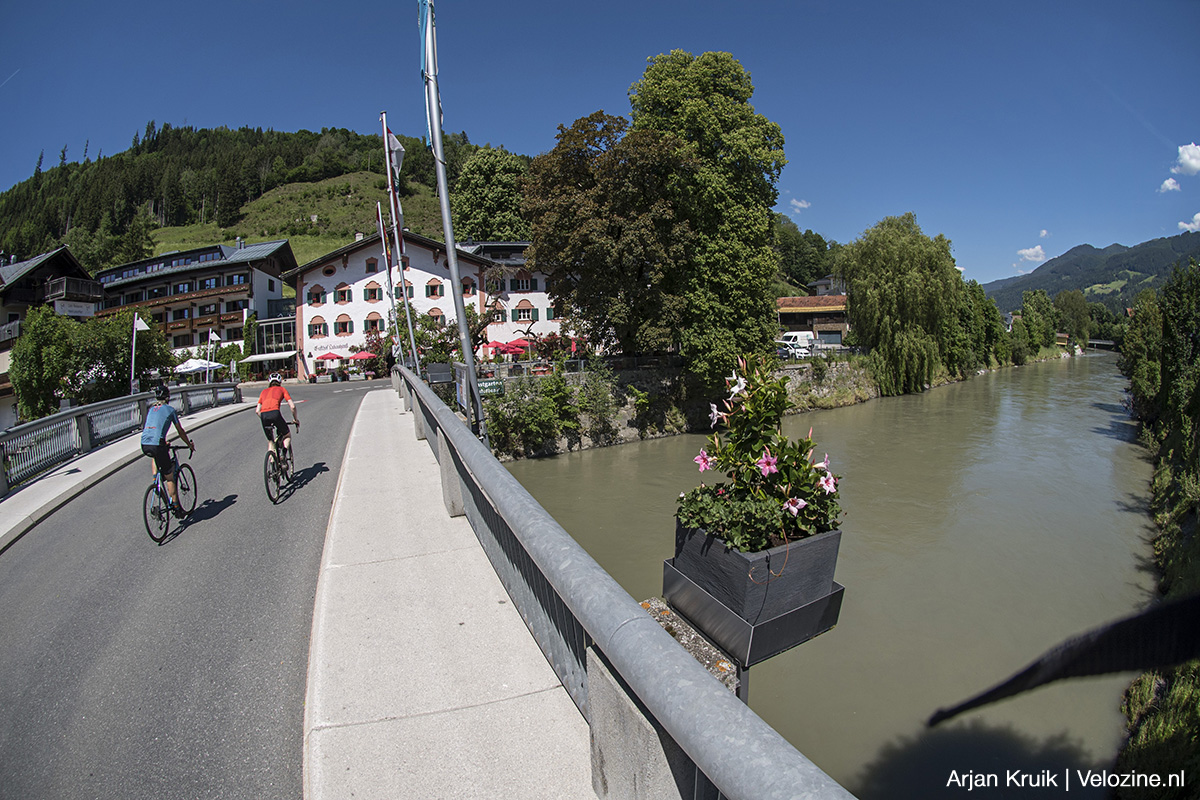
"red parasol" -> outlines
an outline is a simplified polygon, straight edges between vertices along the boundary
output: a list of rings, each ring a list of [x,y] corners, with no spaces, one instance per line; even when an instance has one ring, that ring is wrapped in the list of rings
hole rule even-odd
[[[339,360],[343,357],[335,353],[330,352],[317,356],[315,360]]]
[[[369,351],[359,351],[349,356],[349,360],[364,360],[376,357],[375,354]]]
[[[522,349],[530,347],[530,342],[523,338],[519,338],[507,343],[511,346],[521,347]]]

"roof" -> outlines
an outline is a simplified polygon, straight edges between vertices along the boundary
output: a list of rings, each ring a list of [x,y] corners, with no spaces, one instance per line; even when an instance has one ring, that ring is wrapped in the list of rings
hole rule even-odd
[[[380,233],[374,233],[321,256],[282,274],[281,278],[286,281],[293,281],[296,277],[329,261],[371,246],[380,247]],[[433,251],[444,251],[446,247],[443,242],[421,236],[405,229],[403,233],[404,242],[420,246]],[[491,260],[466,251],[458,246],[459,254],[479,266],[489,266],[493,264]]]
[[[96,277],[125,270],[140,265],[149,265],[169,259],[185,258],[191,255],[220,251],[222,258],[217,260],[179,265],[104,282],[105,288],[141,282],[149,275],[156,277],[218,267],[261,262],[277,254],[284,256],[281,272],[295,265],[295,257],[291,250],[289,241],[285,239],[244,245],[240,248],[229,245],[209,245],[188,250],[165,253],[99,271]]]
[[[777,311],[782,312],[819,312],[844,311],[847,306],[847,295],[817,295],[819,296],[783,297],[777,299]]]
[[[47,253],[41,254],[31,259],[13,264],[0,266],[0,286],[6,286],[14,283],[40,266],[53,260],[66,260],[69,269],[84,277],[91,277],[66,246],[62,246]]]

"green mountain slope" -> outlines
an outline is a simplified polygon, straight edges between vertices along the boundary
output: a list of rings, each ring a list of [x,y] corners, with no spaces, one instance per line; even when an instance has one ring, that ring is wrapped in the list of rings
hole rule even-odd
[[[152,232],[156,254],[217,243],[233,244],[238,236],[249,242],[287,238],[298,262],[303,264],[354,241],[356,232],[371,235],[377,231],[376,202],[382,205],[385,224],[390,224],[385,178],[375,173],[359,172],[311,183],[292,183],[273,189],[242,207],[236,221],[225,229],[212,223],[160,228]],[[402,199],[405,226],[419,234],[438,239],[443,238],[438,200],[429,188],[419,184],[410,184],[411,194]]]
[[[1029,274],[992,282],[983,286],[986,294],[994,300],[1001,311],[1013,311],[1021,308],[1023,292],[1044,289],[1052,298],[1064,290],[1082,290],[1089,301],[1102,303],[1114,312],[1120,312],[1130,306],[1138,293],[1147,288],[1157,288],[1165,281],[1176,264],[1185,263],[1191,256],[1200,259],[1200,233],[1187,232],[1176,236],[1152,240],[1132,247],[1117,244],[1101,249],[1083,244],[1047,262]]]

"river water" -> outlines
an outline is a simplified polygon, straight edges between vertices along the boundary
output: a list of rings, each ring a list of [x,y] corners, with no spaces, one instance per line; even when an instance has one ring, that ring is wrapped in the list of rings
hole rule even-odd
[[[820,767],[861,798],[964,796],[951,771],[999,774],[1000,789],[982,792],[994,797],[1059,797],[1064,791],[1064,771],[1071,770],[1071,797],[1087,797],[1073,770],[1109,767],[1123,737],[1120,697],[1132,674],[1061,682],[972,712],[929,731],[923,723],[931,715],[1003,680],[1066,638],[1144,607],[1153,591],[1149,540],[1153,531],[1146,509],[1151,467],[1120,404],[1124,383],[1112,355],[1086,355],[992,373],[924,393],[789,417],[784,431],[799,437],[812,425],[818,459],[828,451],[845,512],[837,580],[847,587],[839,623],[832,631],[750,670],[750,702],[755,711]],[[692,459],[705,442],[701,435],[688,435],[510,464],[511,473],[636,600],[661,595],[662,560],[672,556],[675,497],[701,481]],[[1032,773],[1048,770],[1059,786],[1043,791],[1005,788],[1009,769]]]

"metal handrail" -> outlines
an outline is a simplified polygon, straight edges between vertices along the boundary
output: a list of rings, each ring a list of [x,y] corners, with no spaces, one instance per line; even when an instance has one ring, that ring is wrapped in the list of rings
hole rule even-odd
[[[38,420],[16,426],[0,434],[0,496],[7,494],[10,489],[39,475],[58,464],[90,451],[98,446],[136,431],[143,425],[147,408],[154,398],[153,393],[146,392],[61,411]],[[172,393],[172,404],[182,416],[204,408],[241,401],[240,390],[235,382],[176,387]]]
[[[393,376],[394,385],[407,390],[419,436],[423,433],[442,468],[443,482],[457,474],[463,510],[498,574],[538,644],[584,716],[588,718],[586,649],[593,642],[635,695],[726,798],[818,798],[828,800],[854,797],[778,734],[701,666],[553,519],[442,401],[409,370],[399,366]]]

